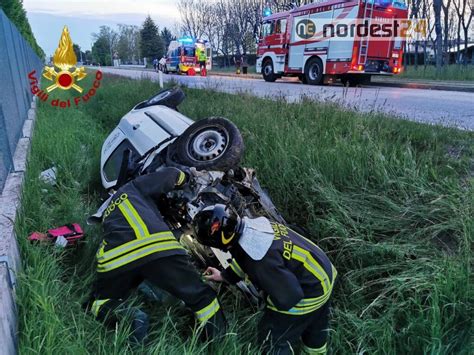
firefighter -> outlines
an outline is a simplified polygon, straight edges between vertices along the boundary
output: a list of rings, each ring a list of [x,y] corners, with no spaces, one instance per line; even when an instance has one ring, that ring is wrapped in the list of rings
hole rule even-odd
[[[118,320],[117,314],[123,309],[121,305],[128,295],[144,281],[166,291],[183,301],[195,314],[198,320],[202,323],[207,337],[213,338],[225,329],[225,319],[214,291],[201,280],[201,276],[192,266],[185,250],[176,239],[165,222],[157,207],[157,200],[168,192],[185,184],[187,178],[185,173],[175,168],[162,168],[157,171],[137,178],[119,188],[113,196],[103,215],[104,239],[97,253],[97,278],[90,309],[97,318],[109,324],[115,324]],[[140,342],[146,337],[148,326],[148,316],[138,309],[134,315],[132,326],[132,341]]]
[[[206,279],[219,282],[225,281],[233,285],[246,277],[267,295],[267,305],[258,329],[258,338],[265,352],[275,354],[291,354],[300,338],[303,342],[303,351],[310,354],[325,354],[327,338],[329,314],[329,302],[337,272],[324,252],[311,241],[284,225],[273,222],[264,217],[253,219],[245,217],[241,219],[231,206],[218,204],[204,209],[195,216],[193,223],[196,237],[202,244],[230,252],[233,258],[230,262],[230,266],[223,271],[210,267],[205,271]]]

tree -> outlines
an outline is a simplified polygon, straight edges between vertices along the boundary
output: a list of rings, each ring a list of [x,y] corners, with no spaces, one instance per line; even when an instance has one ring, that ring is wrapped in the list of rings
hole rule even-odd
[[[86,50],[84,53],[84,57],[83,59],[85,63],[90,64],[92,63],[93,59],[91,50]]]
[[[443,49],[442,40],[442,29],[441,18],[442,0],[434,0],[433,3],[435,22],[436,46],[435,44],[436,63],[436,67],[439,71],[442,66]]]
[[[459,0],[458,2],[454,0],[454,4],[458,20],[458,36],[457,43],[458,55],[460,55],[460,39],[461,27],[464,37],[464,51],[463,62],[466,63],[467,59],[468,48],[469,36],[469,28],[470,28],[474,13],[474,0]]]
[[[142,56],[150,59],[157,58],[161,58],[164,53],[164,44],[158,32],[158,28],[153,21],[150,16],[147,16],[140,31],[140,48]]]
[[[182,0],[178,0],[178,8],[180,13],[182,25],[182,30],[183,34],[190,36],[194,38],[201,38],[205,29],[203,29],[204,25],[203,16],[205,16],[205,9],[208,4],[208,1]]]
[[[92,36],[95,40],[95,41],[92,47],[92,52],[93,60],[98,63],[102,65],[112,65],[113,56],[116,49],[117,44],[118,40],[118,34],[114,30],[107,26],[101,26],[99,33],[93,33]]]
[[[165,49],[166,50],[169,46],[171,42],[171,41],[176,40],[176,38],[171,32],[168,28],[164,27],[162,31],[161,32],[161,37],[163,41]]]
[[[41,47],[38,44],[34,36],[21,0],[0,0],[0,7],[13,24],[17,27],[18,30],[36,53],[41,59],[45,59],[45,54]]]
[[[140,40],[140,29],[136,26],[119,24],[119,37],[116,50],[120,59],[124,62],[128,62],[135,63],[140,57],[140,50],[139,46]]]
[[[73,44],[73,50],[76,56],[77,60],[78,61],[80,62],[85,60],[85,53],[81,51],[81,47],[79,45],[75,44]]]
[[[101,37],[96,40],[93,44],[91,53],[93,62],[102,65],[110,65],[111,63],[110,51],[109,50],[109,45],[106,39],[107,38]]]

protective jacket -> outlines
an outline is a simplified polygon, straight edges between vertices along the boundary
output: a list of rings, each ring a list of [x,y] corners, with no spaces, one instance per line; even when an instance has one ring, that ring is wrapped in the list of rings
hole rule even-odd
[[[206,61],[207,59],[206,53],[204,49],[198,49],[198,61],[201,62]]]
[[[119,188],[112,198],[103,216],[104,238],[101,246],[96,255],[98,264],[97,269],[98,273],[110,275],[135,268],[153,260],[171,255],[186,254],[185,250],[176,239],[163,219],[156,204],[159,197],[184,183],[186,178],[184,173],[174,168],[162,168],[156,172],[141,176]]]
[[[235,283],[243,279],[247,276],[256,286],[267,294],[267,306],[270,310],[289,315],[305,315],[321,308],[330,297],[337,272],[324,252],[311,241],[284,225],[272,222],[274,239],[268,251],[262,259],[257,261],[252,259],[242,248],[238,243],[232,247],[231,251],[233,258],[229,266],[222,274],[223,278],[230,283]]]

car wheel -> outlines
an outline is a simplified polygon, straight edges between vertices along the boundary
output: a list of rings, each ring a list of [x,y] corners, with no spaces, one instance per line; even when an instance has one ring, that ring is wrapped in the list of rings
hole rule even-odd
[[[239,130],[231,121],[221,117],[211,117],[196,122],[186,129],[177,139],[173,144],[174,155],[173,160],[180,164],[194,167],[199,170],[219,170],[226,171],[239,165],[244,149],[243,139]]]
[[[323,77],[323,67],[322,62],[319,58],[315,57],[316,58],[311,58],[306,65],[305,70],[305,77],[308,84],[313,85],[319,85],[322,83]]]
[[[277,77],[274,72],[274,68],[273,63],[271,59],[267,59],[263,64],[262,69],[262,74],[265,81],[270,82],[275,82],[277,78]]]
[[[171,89],[166,89],[161,91],[149,99],[135,106],[135,109],[140,109],[146,107],[157,105],[161,105],[166,106],[175,110],[179,104],[185,99],[185,95],[183,91],[179,88],[173,88]]]

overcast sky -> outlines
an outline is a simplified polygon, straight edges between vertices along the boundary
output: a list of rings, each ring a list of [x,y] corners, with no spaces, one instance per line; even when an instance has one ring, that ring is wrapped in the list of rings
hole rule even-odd
[[[172,30],[179,20],[179,15],[175,0],[169,0],[24,0],[23,3],[28,15],[29,21],[36,39],[47,55],[52,55],[57,47],[63,26],[68,25],[73,43],[80,45],[82,50],[90,49],[92,45],[91,33],[98,32],[100,25],[107,25],[115,28],[118,23],[124,24],[141,25],[149,13],[160,29],[166,26]]]

